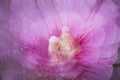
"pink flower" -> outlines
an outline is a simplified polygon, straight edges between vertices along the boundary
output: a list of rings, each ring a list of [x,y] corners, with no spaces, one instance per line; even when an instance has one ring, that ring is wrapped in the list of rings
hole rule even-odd
[[[8,47],[10,48],[2,54],[1,55],[7,58],[3,58],[9,63],[16,65],[16,68],[12,67],[7,67],[2,74],[4,80],[11,80],[19,78],[13,78],[19,75],[24,78],[23,74],[28,75],[32,78],[25,78],[29,80],[36,79],[43,79],[48,78],[52,80],[57,79],[63,80],[64,79],[87,80],[109,80],[112,74],[112,66],[115,62],[117,58],[117,51],[119,46],[120,38],[120,28],[117,26],[116,21],[118,17],[118,12],[117,7],[112,1],[108,0],[11,0],[10,5],[10,12],[6,21],[10,27],[8,29],[12,36],[11,41],[12,46]],[[27,71],[28,74],[23,72],[21,73],[14,73],[21,71]],[[8,56],[12,58],[10,62]],[[9,77],[8,74],[12,74]],[[7,76],[9,78],[4,78]],[[11,51],[12,52],[7,52],[7,51]],[[8,38],[3,38],[6,39]]]

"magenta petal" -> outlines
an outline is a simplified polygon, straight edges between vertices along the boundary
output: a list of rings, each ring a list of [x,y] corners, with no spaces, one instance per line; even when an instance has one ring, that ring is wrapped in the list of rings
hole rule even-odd
[[[9,1],[5,0],[7,1],[2,1],[3,5],[0,1],[0,39],[1,43],[0,48],[0,62],[4,62],[7,64],[3,66],[5,69],[1,69],[0,76],[2,76],[3,80],[24,80],[22,79],[30,80],[34,79],[35,80],[39,79],[42,80],[48,79],[54,80],[52,79],[58,80],[69,79],[92,80],[109,80],[112,74],[112,66],[115,62],[117,58],[117,50],[120,44],[120,28],[116,24],[116,20],[118,16],[118,12],[117,7],[111,0],[13,0]],[[72,46],[69,50],[74,49],[70,52],[66,52],[63,48],[65,45],[61,47],[59,43],[56,47],[60,48],[52,51],[49,50],[49,45],[54,43],[50,43],[51,37],[56,36],[62,42],[61,38],[62,30],[65,25],[70,31],[67,32],[71,35],[67,39],[73,40]],[[64,53],[72,53],[73,55],[72,57],[68,58],[70,54],[66,54],[68,55],[64,57]],[[62,58],[59,54],[58,53],[62,54]]]
[[[13,37],[10,32],[9,29],[8,19],[9,19],[10,10],[9,6],[10,8],[10,1],[6,0],[4,1],[0,1],[0,56],[7,55],[11,53],[12,47],[11,49],[12,41],[12,37]]]
[[[117,50],[119,46],[117,45],[113,45],[109,46],[105,46],[98,48],[100,49],[99,54],[100,54],[100,58],[109,58],[115,55],[114,53],[117,53]],[[115,60],[113,59],[113,61],[117,61]],[[111,59],[112,61],[112,58]]]
[[[15,0],[16,1],[13,0],[11,3],[11,13],[12,13],[10,17],[10,24],[12,28],[11,29],[12,33],[16,33],[14,32],[18,33],[18,34],[14,36],[18,37],[23,40],[27,42],[36,42],[34,41],[39,39],[39,37],[43,36],[47,38],[48,36],[49,31],[47,26],[48,26],[45,21],[44,18],[44,17],[40,11],[37,7],[34,1],[30,0],[32,1],[27,1],[21,0],[23,1]]]
[[[88,32],[88,34],[86,36],[85,42],[83,44],[90,47],[98,47],[102,46],[105,38],[105,33],[104,28],[100,28],[95,30],[94,29],[90,32]],[[99,35],[99,36],[98,37],[98,35]]]

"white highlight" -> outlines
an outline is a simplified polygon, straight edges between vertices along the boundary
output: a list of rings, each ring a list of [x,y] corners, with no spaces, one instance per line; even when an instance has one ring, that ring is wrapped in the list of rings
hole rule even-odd
[[[52,58],[52,62],[55,61],[59,62],[60,64],[61,62],[62,61],[68,59],[70,59],[74,57],[74,55],[78,53],[79,51],[79,45],[77,43],[72,37],[69,31],[69,28],[66,26],[64,26],[61,30],[61,36],[60,37],[52,36],[51,37],[49,40],[49,45],[48,49],[50,53]]]

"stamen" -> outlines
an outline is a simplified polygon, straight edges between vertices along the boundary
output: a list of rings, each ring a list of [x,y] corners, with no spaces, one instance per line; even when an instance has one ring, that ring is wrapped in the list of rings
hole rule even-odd
[[[61,29],[61,36],[60,37],[52,36],[49,40],[49,45],[48,49],[51,54],[52,52],[52,55],[57,57],[57,58],[61,60],[61,59],[65,58],[66,59],[71,58],[76,54],[77,54],[79,49],[79,45],[76,45],[77,43],[73,38],[70,33],[69,30],[69,28],[65,26]]]
[[[54,52],[57,53],[58,52],[59,44],[59,38],[55,37],[57,36],[52,36],[49,40],[49,48],[48,48],[50,52]]]

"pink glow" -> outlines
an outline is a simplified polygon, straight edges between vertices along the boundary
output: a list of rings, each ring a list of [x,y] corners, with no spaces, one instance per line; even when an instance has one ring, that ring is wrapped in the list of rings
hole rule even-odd
[[[14,49],[15,48],[20,50],[16,51],[17,54],[12,56],[20,63],[21,67],[27,69],[31,72],[32,72],[39,78],[43,77],[47,77],[64,80],[63,79],[63,78],[70,79],[74,79],[72,78],[83,80],[109,80],[112,74],[112,66],[115,62],[117,58],[117,51],[119,47],[120,37],[120,28],[117,26],[116,21],[119,15],[117,8],[117,7],[112,1],[108,0],[55,0],[49,1],[51,0],[35,0],[37,1],[29,0],[11,0],[11,4],[10,8],[11,14],[10,14],[8,22],[10,26],[10,31],[12,35],[14,38],[13,42],[15,45]],[[57,58],[51,59],[55,56],[53,56],[54,52],[50,54],[49,49],[49,45],[50,45],[49,41],[52,36],[57,36],[55,37],[60,38],[62,31],[63,26],[67,26],[72,37],[72,39],[69,38],[71,42],[74,41],[80,46],[78,53],[73,56],[69,59],[66,59],[62,61],[62,66],[61,64],[59,65],[60,60],[58,58],[56,61],[52,61],[56,59]]]

